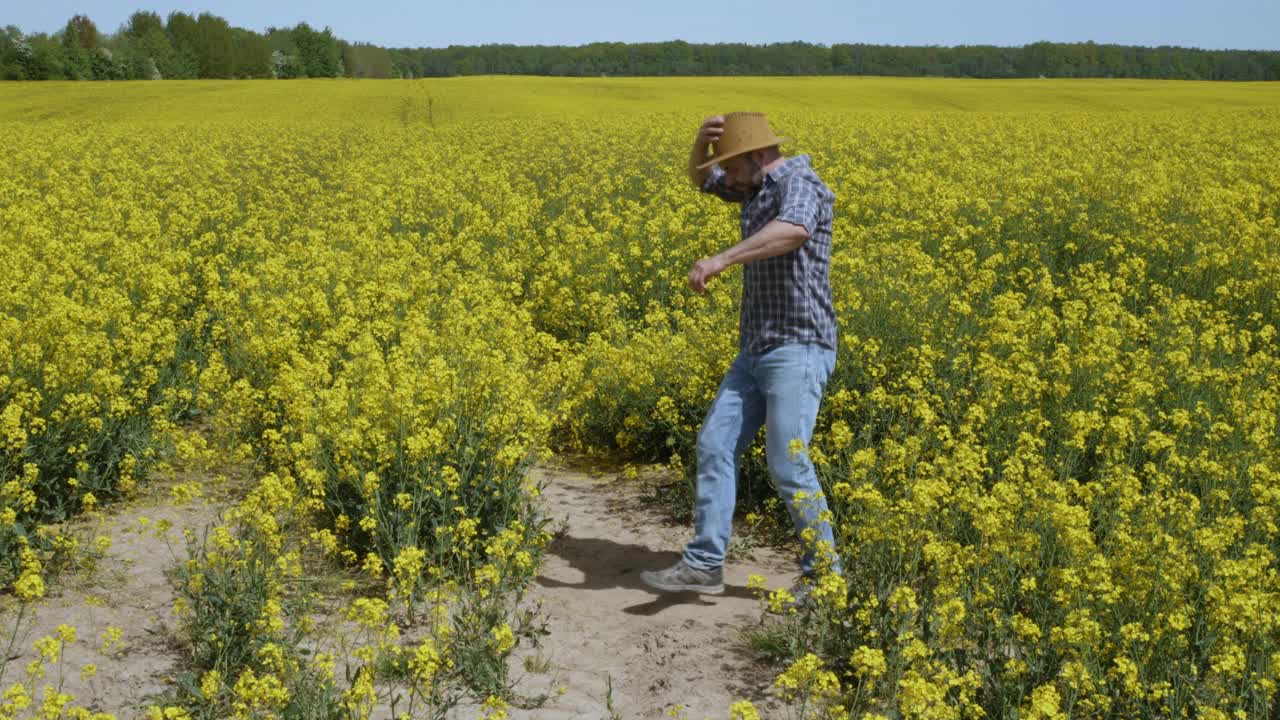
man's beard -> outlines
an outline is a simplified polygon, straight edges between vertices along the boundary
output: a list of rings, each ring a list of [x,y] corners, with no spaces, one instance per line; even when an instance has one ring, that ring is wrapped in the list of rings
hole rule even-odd
[[[762,185],[764,173],[762,171],[762,166],[753,159],[748,158],[747,162],[751,165],[751,178],[747,183],[743,184],[734,183],[734,189],[741,191],[756,190]]]

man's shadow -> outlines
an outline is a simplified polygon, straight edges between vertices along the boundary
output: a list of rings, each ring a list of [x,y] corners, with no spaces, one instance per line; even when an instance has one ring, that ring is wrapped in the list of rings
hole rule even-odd
[[[538,575],[537,582],[547,588],[576,588],[584,590],[601,590],[613,588],[640,590],[654,594],[655,600],[622,608],[625,613],[636,615],[653,615],[673,605],[684,604],[715,605],[708,598],[726,597],[754,599],[755,595],[745,587],[726,584],[724,594],[703,596],[695,592],[661,593],[648,587],[640,578],[640,572],[665,568],[675,563],[681,557],[679,552],[655,552],[643,545],[618,543],[602,538],[578,538],[567,534],[556,538],[549,546],[548,552],[565,560],[570,566],[583,574],[584,579],[577,583],[570,583]]]

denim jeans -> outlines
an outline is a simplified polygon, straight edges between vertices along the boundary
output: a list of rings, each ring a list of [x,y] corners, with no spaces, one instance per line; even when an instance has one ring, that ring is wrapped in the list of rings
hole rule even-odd
[[[724,565],[736,499],[738,459],[751,444],[761,425],[765,425],[767,466],[782,501],[786,504],[797,533],[813,525],[819,542],[828,542],[834,557],[835,547],[830,524],[816,519],[827,508],[811,461],[806,452],[792,456],[788,448],[795,437],[808,447],[823,392],[835,365],[836,352],[813,343],[788,343],[757,354],[739,353],[729,368],[699,430],[696,447],[695,538],[684,548],[684,560],[692,567],[708,571]],[[802,573],[813,573],[815,562],[814,551],[808,546],[801,562]],[[792,500],[802,491],[808,498],[799,509]],[[841,571],[837,556],[831,568]]]

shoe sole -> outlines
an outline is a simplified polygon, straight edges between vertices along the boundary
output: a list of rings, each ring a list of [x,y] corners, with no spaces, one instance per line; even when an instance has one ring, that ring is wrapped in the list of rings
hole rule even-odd
[[[713,586],[679,584],[681,585],[658,583],[642,576],[643,582],[650,588],[664,592],[694,592],[702,594],[706,594],[719,595],[724,593],[726,587],[722,584]]]

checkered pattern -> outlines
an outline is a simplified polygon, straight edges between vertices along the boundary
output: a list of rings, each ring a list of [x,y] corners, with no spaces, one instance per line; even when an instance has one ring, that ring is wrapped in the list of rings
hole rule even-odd
[[[829,279],[834,194],[810,167],[808,154],[789,157],[765,175],[762,186],[753,191],[735,191],[726,184],[726,172],[716,164],[711,167],[701,189],[727,201],[741,203],[740,225],[743,240],[750,237],[774,219],[801,225],[810,233],[808,239],[794,251],[744,264],[738,348],[745,353],[760,353],[787,342],[813,342],[832,350],[836,349],[836,322]]]

